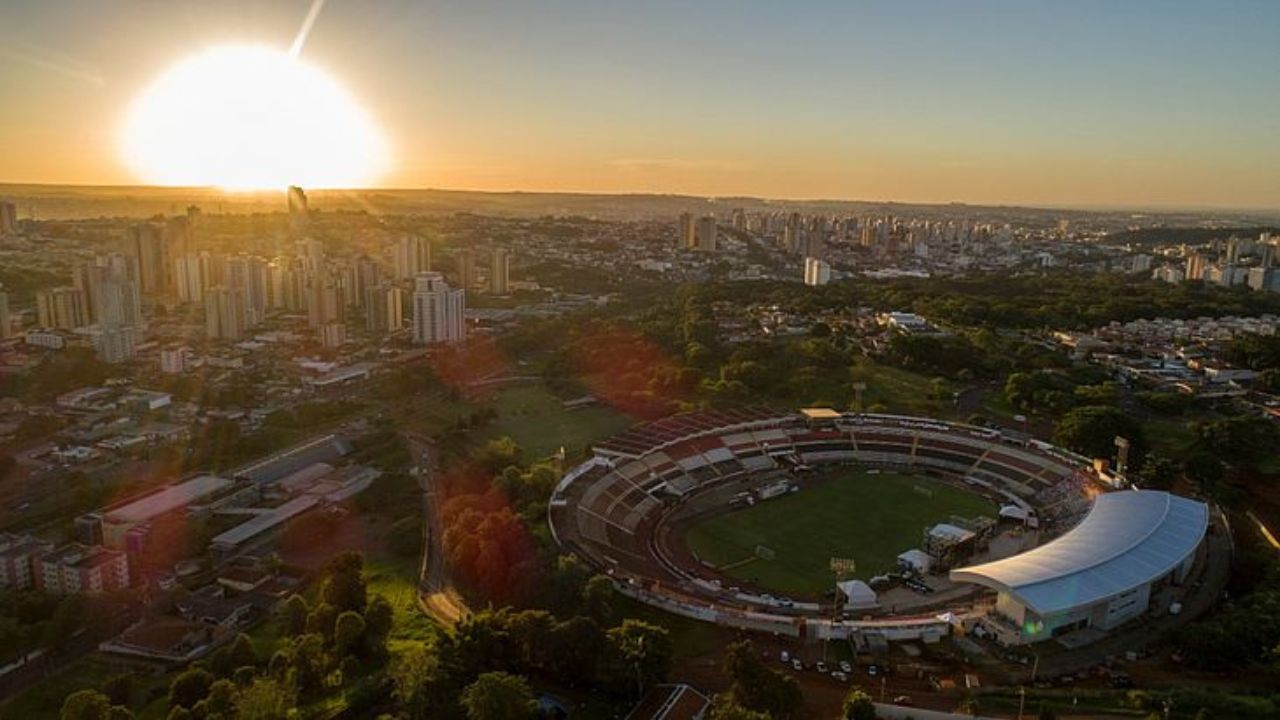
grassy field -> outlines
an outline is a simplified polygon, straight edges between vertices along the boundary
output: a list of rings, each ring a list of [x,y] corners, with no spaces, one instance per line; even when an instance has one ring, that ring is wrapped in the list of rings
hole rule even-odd
[[[550,456],[563,444],[570,459],[579,457],[585,445],[603,440],[631,425],[633,421],[625,415],[603,405],[597,405],[575,410],[564,410],[562,400],[540,383],[522,383],[506,386],[489,402],[498,412],[498,418],[485,429],[483,440],[509,435],[524,449],[527,459],[538,459]]]
[[[891,411],[900,413],[932,415],[951,409],[951,402],[947,399],[931,398],[933,378],[897,367],[868,361],[859,364],[853,372],[855,378],[868,384],[863,396],[863,406],[883,405]],[[841,398],[845,402],[851,402],[853,398]],[[955,389],[948,383],[948,392]]]
[[[819,596],[834,584],[828,563],[831,557],[852,557],[857,563],[856,577],[865,579],[893,568],[898,554],[919,545],[924,527],[957,516],[994,515],[998,508],[983,497],[925,477],[839,469],[831,480],[801,487],[801,491],[717,517],[692,529],[685,538],[689,548],[705,561],[722,566],[744,562],[724,571],[729,575],[782,594],[810,597]],[[753,551],[761,545],[775,552],[772,561],[756,558]],[[915,490],[919,487],[929,489],[931,497]]]

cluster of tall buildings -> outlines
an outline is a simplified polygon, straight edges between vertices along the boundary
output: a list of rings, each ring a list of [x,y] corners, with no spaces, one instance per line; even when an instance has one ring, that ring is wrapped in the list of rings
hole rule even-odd
[[[335,347],[345,343],[350,310],[358,310],[363,316],[365,331],[381,335],[400,331],[410,321],[416,343],[457,342],[465,336],[463,288],[451,290],[441,274],[432,270],[432,246],[426,238],[408,233],[392,241],[390,267],[364,255],[346,259],[328,258],[321,242],[311,239],[299,241],[297,254],[270,259],[244,255],[214,258],[205,253],[190,262],[191,274],[202,279],[191,284],[190,298],[203,296],[208,337],[235,341],[273,312],[305,313],[310,326],[324,346]],[[493,291],[502,294],[508,291],[510,259],[506,249],[494,250],[494,270],[490,275]],[[474,280],[474,264],[471,251],[462,251],[457,255],[459,276],[464,286]]]
[[[1211,242],[1207,250],[1195,250],[1183,249],[1185,260],[1181,265],[1167,264],[1155,269],[1152,274],[1155,279],[1173,283],[1188,281],[1197,281],[1226,287],[1245,286],[1258,291],[1280,292],[1280,267],[1277,259],[1279,238],[1263,232],[1257,239],[1234,237]]]
[[[860,248],[878,258],[886,260],[906,256],[925,261],[932,256],[961,255],[980,255],[1006,248],[1018,238],[1012,226],[961,220],[908,219],[889,216],[840,216],[794,212],[749,213],[740,208],[730,213],[729,226],[735,231],[748,233],[772,242],[785,253],[802,258],[814,258],[829,261],[832,248]],[[683,249],[714,251],[718,248],[716,218],[711,215],[699,217],[687,212],[679,216],[676,245]]]
[[[137,256],[118,252],[99,256],[74,270],[72,285],[45,289],[35,293],[37,324],[44,329],[77,330],[85,328],[100,356],[106,362],[115,363],[127,361],[134,356],[134,346],[143,327],[141,278],[142,264]]]
[[[682,213],[679,219],[678,238],[678,246],[684,249],[706,252],[715,252],[717,248],[717,222],[714,215],[701,216],[696,218],[690,213]]]
[[[131,359],[146,327],[143,310],[153,302],[203,309],[204,335],[211,340],[240,341],[270,317],[277,314],[304,316],[315,337],[328,348],[345,344],[349,322],[355,317],[370,334],[389,334],[411,329],[415,343],[456,343],[465,337],[465,293],[482,286],[476,249],[461,249],[453,254],[454,274],[448,279],[433,268],[433,247],[428,238],[410,232],[393,235],[380,256],[330,257],[324,242],[310,234],[312,217],[305,191],[293,186],[287,191],[288,229],[292,249],[282,253],[225,253],[208,249],[199,208],[189,207],[185,215],[136,223],[126,227],[117,246],[75,269],[69,285],[44,289],[35,294],[37,327],[27,334],[56,336],[68,330],[90,338],[104,360],[117,363]],[[496,245],[489,250],[487,283],[483,289],[504,296],[512,292],[510,249]],[[7,296],[0,292],[0,340],[13,332]],[[4,221],[14,226],[12,203],[1,207]]]

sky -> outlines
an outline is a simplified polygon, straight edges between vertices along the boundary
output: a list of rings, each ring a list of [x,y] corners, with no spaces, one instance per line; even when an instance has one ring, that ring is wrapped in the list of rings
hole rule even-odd
[[[390,164],[377,186],[502,190],[673,193],[702,195],[1095,206],[1278,207],[1280,198],[1280,1],[1138,1],[686,0],[327,0],[300,54],[341,83],[381,127],[390,149]],[[131,102],[160,73],[192,54],[219,44],[259,43],[287,50],[308,11],[310,0],[5,0],[0,15],[0,182],[131,184],[143,182],[121,158],[120,126]]]

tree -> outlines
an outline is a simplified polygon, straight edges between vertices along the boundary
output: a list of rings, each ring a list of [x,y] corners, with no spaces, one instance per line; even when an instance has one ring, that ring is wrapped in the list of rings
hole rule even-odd
[[[842,717],[846,720],[876,720],[876,710],[871,696],[859,687],[854,687],[846,696],[843,702],[843,712]]]
[[[297,705],[292,688],[271,678],[257,678],[239,693],[235,706],[238,720],[287,720],[292,709]]]
[[[106,695],[91,689],[87,689],[73,693],[66,698],[62,706],[60,716],[61,720],[108,720],[111,704]]]
[[[643,694],[645,688],[655,683],[665,680],[670,669],[673,650],[668,631],[664,628],[634,619],[625,619],[622,624],[607,631],[606,636],[608,641],[615,681],[619,687],[632,687],[637,696]]]
[[[592,570],[575,555],[558,555],[544,591],[541,605],[551,611],[562,615],[572,608],[577,608],[581,601],[584,586],[592,575]]]
[[[709,716],[709,720],[771,720],[769,714],[748,709],[737,703],[732,695],[727,693],[721,693],[716,696],[711,705]]]
[[[345,611],[339,615],[335,623],[333,646],[338,657],[344,657],[361,653],[364,645],[366,628],[365,620],[360,614],[353,611]]]
[[[247,666],[256,666],[258,662],[257,652],[252,639],[244,633],[239,633],[233,642],[226,648],[225,663],[229,674],[239,668]]]
[[[281,607],[280,616],[284,632],[287,636],[296,636],[306,632],[307,618],[310,612],[307,602],[301,595],[292,594]]]
[[[612,581],[608,576],[598,574],[591,577],[582,589],[581,606],[581,612],[603,624],[607,624],[612,620],[615,591]]]
[[[321,687],[327,670],[328,660],[324,651],[324,637],[314,633],[309,633],[293,639],[289,648],[287,677],[299,694],[305,696]]]
[[[100,688],[101,693],[105,695],[111,704],[126,706],[130,704],[134,690],[134,680],[132,675],[126,674],[119,674],[105,680]]]
[[[583,616],[575,616],[552,627],[548,640],[547,654],[551,659],[551,669],[555,676],[570,685],[588,682],[597,677],[605,644],[605,633],[594,619]]]
[[[363,556],[354,552],[345,552],[333,559],[326,569],[326,579],[321,592],[324,602],[334,607],[339,612],[348,611],[363,612],[367,601],[367,590],[363,575]]]
[[[457,695],[457,691],[441,662],[438,652],[421,644],[416,644],[397,656],[390,670],[394,696],[400,709],[412,720],[424,720],[431,717],[432,713],[447,706]]]
[[[520,465],[523,451],[510,436],[502,436],[488,442],[480,452],[477,457],[478,462],[490,472],[495,474],[500,472],[507,467]]]
[[[1211,492],[1216,485],[1223,477],[1225,473],[1225,468],[1221,460],[1211,452],[1205,451],[1197,451],[1188,456],[1184,462],[1184,471],[1189,479],[1195,482],[1205,492]]]
[[[43,647],[62,647],[82,625],[85,618],[84,609],[85,597],[78,594],[68,596],[59,601],[57,608],[45,627],[41,640]]]
[[[798,712],[803,702],[803,698],[797,682],[794,678],[777,672],[763,664],[751,641],[743,640],[732,644],[726,649],[724,659],[724,671],[732,680],[730,694],[736,702],[750,710],[766,713],[772,717],[784,717]]]
[[[238,693],[238,689],[232,681],[225,679],[216,680],[210,687],[207,696],[196,704],[192,709],[194,715],[205,720],[231,720],[234,716],[236,708],[235,704]]]
[[[1248,466],[1254,466],[1274,455],[1276,446],[1280,446],[1280,428],[1272,420],[1250,415],[1241,415],[1201,424],[1199,430],[1204,447],[1221,459]]]
[[[553,660],[549,652],[553,647],[551,636],[557,621],[549,612],[542,610],[528,610],[508,615],[506,627],[513,646],[516,650],[515,665],[523,669],[532,669],[551,670]]]
[[[1142,467],[1140,474],[1142,485],[1145,489],[1166,490],[1171,489],[1181,474],[1181,468],[1176,462],[1168,458],[1152,453],[1146,459]]]
[[[1140,467],[1144,455],[1141,426],[1120,409],[1109,406],[1082,406],[1067,412],[1057,424],[1053,440],[1058,444],[1093,458],[1112,458],[1116,452],[1114,440],[1117,436],[1126,437],[1130,442],[1129,460],[1131,465]]]
[[[339,613],[338,609],[326,602],[321,602],[307,615],[304,634],[317,634],[323,636],[326,641],[332,638],[334,624]]]
[[[215,679],[211,673],[201,668],[191,668],[178,675],[170,685],[169,696],[169,705],[173,706],[191,709],[200,701],[207,697],[209,690]]]
[[[536,584],[541,582],[541,563],[534,540],[526,526],[507,504],[499,491],[458,496],[449,500],[442,509],[445,527],[442,538],[443,552],[460,582],[498,604],[521,604],[535,595]]]
[[[526,680],[520,677],[501,672],[489,672],[481,675],[463,691],[460,700],[470,720],[527,720],[535,717],[536,707],[533,694]]]
[[[365,632],[368,648],[373,655],[381,655],[385,652],[387,639],[394,625],[394,612],[392,607],[385,597],[377,594],[368,604],[364,614]]]

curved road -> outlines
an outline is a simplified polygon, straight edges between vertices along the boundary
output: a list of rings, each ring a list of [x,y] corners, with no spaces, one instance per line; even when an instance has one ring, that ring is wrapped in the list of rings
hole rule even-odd
[[[450,580],[441,545],[442,525],[439,506],[442,494],[436,484],[437,469],[434,463],[434,447],[430,438],[412,432],[402,432],[410,447],[410,451],[416,459],[417,478],[423,499],[423,553],[420,565],[419,586],[419,605],[428,616],[447,625],[451,625],[471,613],[462,597]]]

